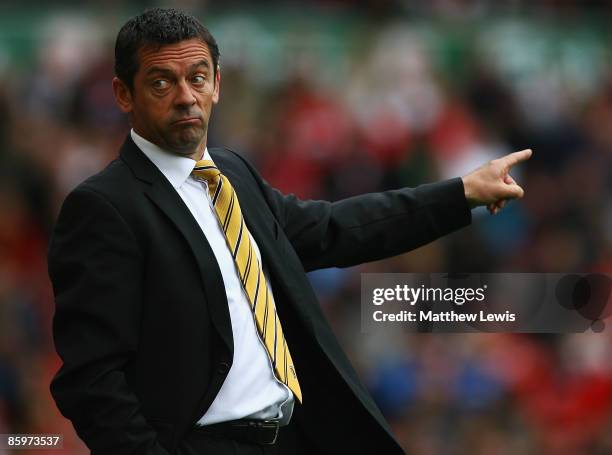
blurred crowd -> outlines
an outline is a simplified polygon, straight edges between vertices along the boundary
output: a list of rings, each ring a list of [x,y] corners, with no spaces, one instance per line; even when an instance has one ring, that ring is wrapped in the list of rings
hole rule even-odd
[[[228,146],[249,158],[273,186],[301,197],[335,200],[356,194],[419,184],[462,175],[472,168],[511,151],[532,148],[535,155],[513,175],[526,190],[526,197],[493,217],[483,209],[475,210],[473,226],[405,255],[357,267],[316,271],[310,275],[332,326],[405,448],[415,454],[612,454],[612,330],[579,334],[411,334],[394,330],[374,335],[360,331],[360,274],[364,272],[612,272],[612,38],[606,23],[612,13],[606,2],[510,2],[495,10],[496,2],[447,0],[427,2],[365,2],[356,9],[341,1],[315,2],[303,7],[291,2],[265,2],[264,8],[235,7],[220,11],[183,1],[212,31],[221,46],[221,101],[214,111],[208,144]],[[114,158],[130,127],[115,106],[111,90],[114,39],[121,24],[133,13],[126,2],[115,1],[107,8],[28,10],[23,5],[4,9],[0,15],[0,390],[0,433],[63,433],[64,453],[71,455],[89,453],[55,407],[47,388],[60,363],[51,340],[53,297],[46,270],[46,248],[55,217],[67,192]]]

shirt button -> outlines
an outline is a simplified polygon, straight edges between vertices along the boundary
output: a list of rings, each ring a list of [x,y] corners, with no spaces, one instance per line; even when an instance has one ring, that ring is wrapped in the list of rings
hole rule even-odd
[[[228,364],[229,363],[223,362],[219,364],[218,372],[223,375],[227,374],[230,368],[230,365]]]

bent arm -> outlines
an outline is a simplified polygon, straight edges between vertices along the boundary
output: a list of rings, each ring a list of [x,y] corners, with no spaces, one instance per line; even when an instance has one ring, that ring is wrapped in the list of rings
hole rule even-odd
[[[53,333],[56,349],[63,363],[51,384],[51,392],[62,414],[72,421],[77,433],[96,455],[127,454],[168,455],[167,451],[157,442],[156,433],[140,412],[140,403],[127,383],[124,368],[137,349],[141,306],[141,258],[135,237],[115,208],[101,195],[87,188],[79,188],[70,194],[63,205],[49,248],[49,273],[54,289],[56,308],[53,323]]]

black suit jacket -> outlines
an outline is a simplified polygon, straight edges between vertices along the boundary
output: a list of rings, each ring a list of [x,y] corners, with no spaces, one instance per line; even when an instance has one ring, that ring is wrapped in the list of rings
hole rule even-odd
[[[233,340],[228,307],[220,270],[208,242],[183,201],[165,177],[128,137],[118,157],[103,171],[80,184],[64,201],[49,247],[49,270],[57,303],[53,327],[56,348],[64,363],[51,383],[51,392],[59,407],[95,455],[133,454],[162,455],[180,452],[180,441],[211,404],[232,365]],[[296,422],[320,447],[321,453],[402,453],[381,414],[345,356],[322,313],[305,271],[328,267],[343,267],[395,255],[429,242],[471,221],[461,179],[351,198],[333,203],[322,201],[302,201],[271,188],[245,160],[230,150],[210,149],[211,156],[235,188],[248,227],[260,249],[271,280],[280,317],[302,387],[304,403],[296,411]]]

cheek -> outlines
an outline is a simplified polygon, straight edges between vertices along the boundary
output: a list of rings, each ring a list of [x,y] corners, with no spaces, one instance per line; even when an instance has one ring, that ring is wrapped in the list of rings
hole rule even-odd
[[[198,93],[198,97],[201,105],[205,105],[207,106],[211,104],[212,104],[212,99],[214,95],[214,90],[211,88],[207,88],[205,89],[204,89]]]
[[[143,115],[152,121],[163,120],[167,115],[167,102],[162,98],[154,97],[150,97],[144,101],[142,108]]]
[[[211,84],[206,84],[206,86],[201,88],[197,91],[199,97],[206,99],[210,99],[212,96],[214,92],[214,86]]]

